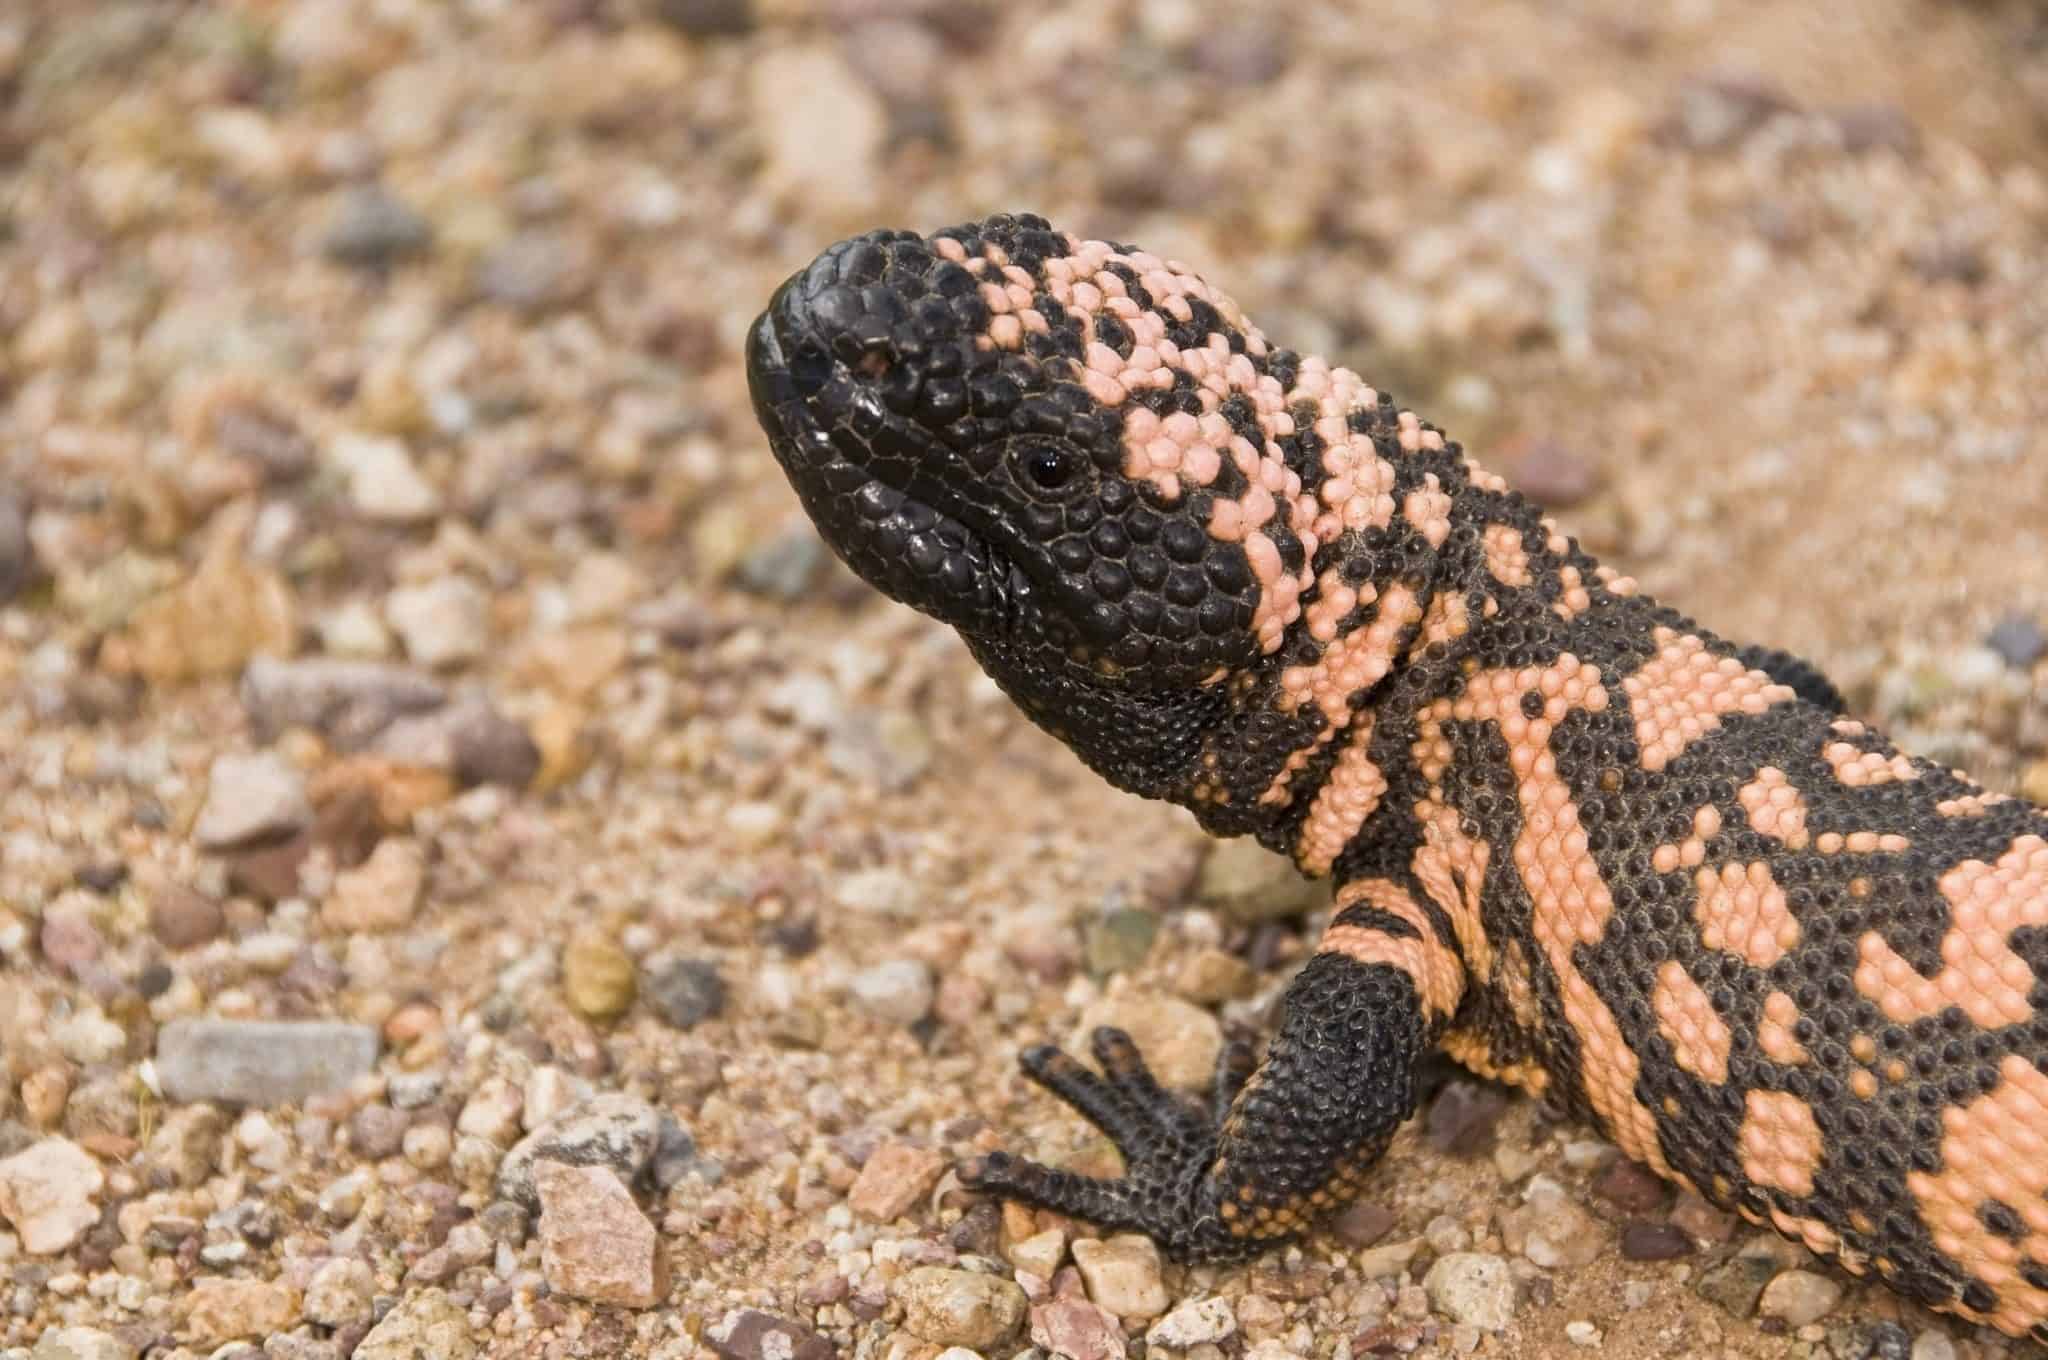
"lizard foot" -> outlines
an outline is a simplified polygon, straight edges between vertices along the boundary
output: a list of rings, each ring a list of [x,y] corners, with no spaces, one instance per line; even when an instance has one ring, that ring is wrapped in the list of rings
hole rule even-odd
[[[1055,1046],[1035,1046],[1019,1056],[1025,1073],[1079,1112],[1108,1137],[1122,1155],[1126,1173],[1116,1178],[1089,1177],[1001,1152],[991,1153],[962,1167],[962,1179],[970,1188],[1107,1226],[1134,1229],[1151,1237],[1169,1256],[1181,1260],[1240,1260],[1269,1245],[1232,1232],[1218,1211],[1214,1177],[1223,1121],[1253,1068],[1250,1046],[1235,1035],[1227,1040],[1219,1056],[1211,1098],[1206,1109],[1161,1087],[1126,1032],[1102,1027],[1092,1034],[1091,1049],[1104,1075],[1097,1074]]]

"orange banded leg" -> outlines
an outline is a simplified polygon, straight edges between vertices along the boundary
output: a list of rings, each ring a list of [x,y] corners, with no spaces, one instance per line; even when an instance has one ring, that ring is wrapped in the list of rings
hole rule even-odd
[[[963,1167],[963,1180],[974,1188],[1117,1228],[1144,1231],[1177,1260],[1241,1259],[1307,1229],[1314,1219],[1348,1200],[1391,1137],[1415,1109],[1417,1069],[1434,1037],[1415,979],[1400,967],[1325,950],[1311,959],[1286,992],[1284,1017],[1262,1063],[1246,1077],[1247,1057],[1240,1044],[1226,1045],[1208,1115],[1160,1088],[1124,1033],[1097,1030],[1093,1047],[1106,1075],[1098,1076],[1055,1049],[1039,1047],[1022,1055],[1025,1072],[1072,1105],[1115,1142],[1126,1164],[1121,1178],[1090,1178],[997,1152]]]

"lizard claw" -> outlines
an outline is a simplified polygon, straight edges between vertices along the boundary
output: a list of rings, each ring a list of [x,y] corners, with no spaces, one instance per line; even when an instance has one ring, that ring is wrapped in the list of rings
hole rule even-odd
[[[1168,1254],[1179,1259],[1223,1260],[1253,1255],[1263,1245],[1230,1234],[1213,1208],[1208,1175],[1216,1160],[1224,1103],[1213,1111],[1199,1108],[1162,1087],[1125,1031],[1101,1027],[1091,1035],[1091,1048],[1104,1073],[1099,1075],[1056,1047],[1041,1044],[1021,1053],[1020,1064],[1027,1075],[1082,1114],[1114,1143],[1125,1162],[1125,1174],[1114,1179],[1085,1176],[999,1151],[963,1165],[960,1177],[969,1188],[1107,1226],[1134,1229],[1153,1237]],[[1247,1049],[1231,1043],[1218,1061],[1217,1093],[1241,1086]]]

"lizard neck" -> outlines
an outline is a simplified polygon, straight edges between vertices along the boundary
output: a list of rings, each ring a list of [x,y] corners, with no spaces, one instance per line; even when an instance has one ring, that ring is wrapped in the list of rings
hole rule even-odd
[[[1531,503],[1424,421],[1371,392],[1335,417],[1302,409],[1291,436],[1276,439],[1302,477],[1305,492],[1294,525],[1308,551],[1298,581],[1298,613],[1288,621],[1277,646],[1229,680],[1229,705],[1206,733],[1202,767],[1179,798],[1212,833],[1254,835],[1313,873],[1327,871],[1337,839],[1307,834],[1315,822],[1356,830],[1359,809],[1374,804],[1399,773],[1373,739],[1384,715],[1410,712],[1455,679],[1458,658],[1482,641],[1507,632],[1549,631],[1634,590],[1634,584],[1602,567]]]

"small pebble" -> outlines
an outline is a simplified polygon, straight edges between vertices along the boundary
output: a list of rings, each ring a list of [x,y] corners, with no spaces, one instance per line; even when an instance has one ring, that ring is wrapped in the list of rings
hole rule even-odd
[[[657,1232],[614,1171],[605,1166],[574,1166],[542,1161],[534,1166],[534,1182],[540,1205],[539,1231],[543,1273],[553,1291],[567,1296],[619,1307],[648,1309],[667,1294],[668,1278]]]
[[[173,1021],[157,1033],[157,1075],[167,1097],[174,1102],[207,1101],[267,1107],[297,1102],[344,1087],[372,1067],[379,1051],[379,1033],[367,1026],[325,1021],[283,1022],[202,1019]]]
[[[261,1339],[290,1328],[299,1318],[298,1292],[278,1280],[200,1277],[175,1304],[179,1336],[208,1348],[239,1339]]]
[[[1984,643],[2011,667],[2027,671],[2048,653],[2048,636],[2031,615],[2014,613],[2003,616],[1985,637]]]
[[[1738,1257],[1704,1271],[1693,1284],[1694,1292],[1738,1318],[1748,1318],[1756,1313],[1760,1297],[1777,1272],[1775,1263],[1763,1259]]]
[[[1240,958],[1214,946],[1203,948],[1190,957],[1180,970],[1174,982],[1175,990],[1188,1001],[1205,1006],[1247,998],[1257,989],[1258,975]]]
[[[451,574],[420,585],[395,588],[385,600],[385,617],[400,639],[409,658],[420,665],[436,669],[464,665],[481,659],[489,645],[489,600],[482,590],[464,577]]]
[[[1197,902],[1245,924],[1284,919],[1316,909],[1328,902],[1329,884],[1303,878],[1290,860],[1265,849],[1249,838],[1214,842],[1204,859],[1196,883]]]
[[[375,1276],[368,1263],[352,1257],[337,1257],[322,1265],[314,1274],[307,1288],[303,1303],[304,1314],[310,1320],[327,1327],[341,1327],[368,1317],[371,1312],[376,1286]]]
[[[1423,1287],[1433,1308],[1455,1322],[1467,1323],[1489,1331],[1505,1330],[1513,1321],[1515,1288],[1512,1272],[1504,1259],[1487,1253],[1465,1252],[1441,1256],[1424,1276]]]
[[[1011,1281],[978,1272],[927,1266],[910,1270],[897,1280],[891,1292],[904,1309],[904,1328],[914,1336],[936,1345],[970,1347],[984,1350],[1008,1340],[1017,1332],[1025,1317],[1026,1299],[1023,1290]]]
[[[1223,1038],[1214,1014],[1174,997],[1133,989],[1100,1000],[1086,1008],[1067,1045],[1075,1053],[1090,1052],[1092,1031],[1101,1026],[1127,1031],[1155,1077],[1168,1088],[1191,1090],[1204,1089],[1212,1079]]]
[[[805,522],[770,537],[746,552],[739,562],[735,574],[736,583],[748,592],[787,602],[800,600],[810,588],[812,580],[826,560],[826,548],[814,529]]]
[[[363,864],[336,875],[332,890],[321,908],[321,924],[340,935],[355,935],[399,930],[410,924],[421,902],[427,871],[424,853],[417,840],[396,837],[382,840]]]
[[[1911,1343],[1910,1360],[1957,1360],[1958,1350],[1953,1340],[1944,1333],[1937,1330],[1928,1329],[1914,1336]]]
[[[618,1091],[598,1095],[547,1121],[512,1148],[498,1170],[497,1195],[535,1209],[539,1198],[532,1179],[537,1162],[607,1166],[629,1187],[653,1175],[656,1164],[664,1159],[686,1159],[695,1146],[688,1133],[669,1111]]]
[[[881,1145],[870,1155],[848,1193],[848,1204],[855,1212],[874,1222],[888,1223],[907,1213],[932,1190],[945,1166],[946,1159],[939,1151],[893,1140]]]
[[[367,1160],[379,1160],[396,1154],[400,1149],[409,1120],[405,1114],[385,1104],[369,1104],[356,1111],[348,1121],[349,1143],[356,1155]]]
[[[1084,931],[1084,958],[1089,972],[1098,977],[1133,970],[1143,963],[1159,931],[1159,917],[1157,913],[1140,909],[1122,908],[1107,912],[1089,922]]]
[[[471,1360],[477,1350],[471,1335],[466,1311],[441,1290],[431,1288],[405,1292],[394,1308],[363,1337],[349,1360],[415,1360],[430,1355],[437,1360]]]
[[[611,1021],[626,1013],[637,996],[637,971],[630,956],[608,932],[592,926],[577,931],[563,952],[563,987],[571,1007],[579,1014],[596,1021]]]
[[[12,1226],[22,1249],[31,1255],[54,1255],[70,1249],[100,1219],[97,1203],[107,1179],[97,1160],[76,1144],[62,1138],[46,1138],[0,1161],[0,1218]]]
[[[1782,1319],[1789,1327],[1798,1328],[1817,1321],[1833,1310],[1843,1296],[1843,1286],[1830,1277],[1806,1270],[1791,1270],[1775,1275],[1763,1290],[1757,1304],[1759,1316]]]
[[[1691,1254],[1695,1249],[1691,1238],[1671,1223],[1638,1222],[1629,1224],[1620,1237],[1620,1252],[1624,1259],[1640,1261],[1668,1260]]]
[[[1057,1297],[1030,1308],[1030,1338],[1038,1346],[1068,1360],[1120,1360],[1127,1352],[1124,1334],[1114,1315],[1084,1298]]]
[[[1105,1239],[1078,1238],[1072,1243],[1072,1254],[1093,1302],[1124,1319],[1145,1319],[1164,1313],[1169,1301],[1161,1275],[1162,1262],[1157,1248],[1148,1236],[1121,1234]]]
[[[1360,1200],[1353,1200],[1330,1221],[1331,1231],[1348,1246],[1355,1248],[1368,1247],[1379,1241],[1391,1230],[1398,1220],[1394,1213],[1380,1205]]]
[[[123,1338],[101,1330],[83,1327],[53,1328],[43,1332],[33,1352],[28,1353],[28,1360],[137,1360],[138,1351],[135,1345]]]
[[[713,1352],[723,1360],[836,1360],[839,1351],[832,1343],[801,1324],[753,1309],[734,1309],[706,1330],[706,1338]]]
[[[154,935],[164,947],[175,952],[199,947],[218,937],[223,928],[225,919],[221,904],[215,899],[185,885],[172,882],[165,885],[151,897],[151,924]]]
[[[930,966],[920,960],[898,959],[876,964],[855,974],[850,983],[850,995],[859,1009],[874,1018],[889,1023],[909,1026],[921,1020],[930,1012],[935,996],[935,983]]]
[[[1003,1255],[1016,1268],[1048,1280],[1058,1269],[1065,1257],[1067,1249],[1066,1233],[1054,1226],[1009,1244]]]
[[[207,795],[193,828],[194,841],[202,848],[215,851],[243,846],[259,840],[284,836],[308,824],[313,818],[303,775],[280,755],[265,751],[248,754],[225,753],[215,758],[209,771]]]
[[[1148,1345],[1184,1350],[1197,1345],[1221,1343],[1237,1332],[1237,1321],[1229,1299],[1215,1297],[1181,1304],[1155,1322],[1145,1334]]]
[[[1585,1267],[1598,1257],[1607,1241],[1607,1232],[1582,1208],[1572,1201],[1562,1188],[1545,1176],[1539,1176],[1524,1190],[1524,1203],[1503,1217],[1502,1238],[1508,1249],[1524,1256],[1531,1263],[1546,1269]]]
[[[1595,1195],[1631,1212],[1648,1214],[1662,1205],[1669,1191],[1669,1185],[1640,1164],[1626,1159],[1615,1159],[1598,1177],[1592,1186]]]
[[[354,267],[380,269],[426,252],[433,240],[433,224],[415,209],[380,186],[372,184],[347,189],[321,236],[321,250],[332,261]]]
[[[1492,1145],[1497,1124],[1507,1108],[1507,1094],[1497,1086],[1459,1079],[1449,1081],[1431,1103],[1425,1119],[1425,1138],[1435,1151],[1457,1156],[1476,1156],[1484,1154]]]
[[[18,496],[11,492],[0,490],[0,605],[6,604],[26,585],[33,571],[34,563],[33,552],[27,529],[27,519]]]
[[[728,993],[715,963],[701,959],[679,959],[665,965],[644,983],[642,990],[647,1002],[666,1023],[678,1029],[686,1030],[723,1013]]]
[[[1703,1246],[1715,1246],[1727,1242],[1732,1235],[1737,1221],[1734,1216],[1715,1208],[1699,1197],[1690,1193],[1681,1193],[1670,1213],[1670,1222]]]

